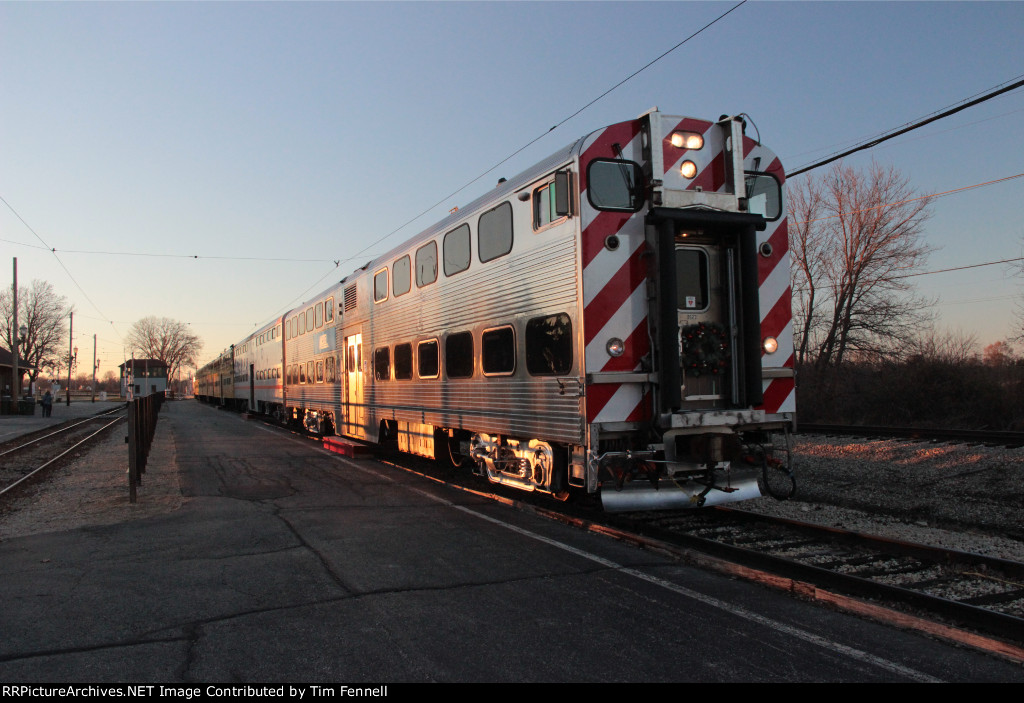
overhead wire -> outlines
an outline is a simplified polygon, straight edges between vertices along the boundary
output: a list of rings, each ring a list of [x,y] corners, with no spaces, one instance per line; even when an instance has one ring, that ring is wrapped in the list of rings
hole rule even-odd
[[[302,258],[208,255],[180,254],[124,251],[80,250],[60,249],[29,244],[22,242],[0,238],[1,241],[30,248],[48,251],[54,253],[117,256],[127,256],[157,258],[171,258],[201,260],[253,261],[301,263],[325,263],[334,260],[327,258]]]
[[[115,334],[119,337],[122,337],[114,325],[90,297],[67,268],[54,249],[50,248],[48,244],[43,239],[15,209],[6,199],[0,196],[0,200],[45,247],[49,249],[60,266],[89,303],[103,319],[109,322]]]
[[[891,276],[888,278],[895,279],[900,279],[941,273],[952,272],[982,267],[1024,261],[1024,257],[1017,257],[1002,260],[979,263],[930,271],[920,272]]]
[[[1024,257],[1016,257],[1012,258],[998,260],[941,269],[897,275],[887,276],[887,280],[893,280],[921,276],[952,272],[996,265],[1024,262]],[[800,286],[794,286],[791,291],[799,293],[806,292],[807,288]],[[836,288],[837,284],[828,285],[827,283],[817,287],[820,289]]]
[[[889,132],[878,135],[859,145],[845,151],[830,156],[787,173],[787,178],[791,178],[828,164],[855,153],[871,148],[891,139],[962,111],[968,108],[1024,86],[1024,74],[985,92],[977,94],[958,103],[956,107],[935,112],[915,122],[907,123]]]
[[[340,263],[359,259],[363,254],[377,246],[442,204],[449,200],[563,125],[639,74],[681,47],[746,3],[747,0],[740,1],[657,57],[618,82],[587,103],[499,161],[472,179],[378,239],[372,242],[355,254],[335,262],[336,266]],[[285,305],[279,312],[289,309],[318,284],[329,276],[329,271],[315,283]]]
[[[741,0],[739,2],[694,32],[660,55],[618,82],[584,105],[498,162],[457,189],[388,233],[371,243],[349,259],[357,258],[374,247],[380,244],[429,212],[447,201],[522,152],[569,121],[636,76],[681,47],[746,3],[748,0]]]
[[[908,199],[881,204],[857,210],[852,210],[809,220],[789,222],[796,225],[815,223],[848,215],[861,213],[884,208],[891,207],[918,201],[942,197],[964,191],[996,184],[1023,177],[1024,173],[949,190]]]
[[[848,144],[853,145],[865,140],[870,140],[882,136],[888,132],[883,131],[864,136],[851,138],[833,144],[815,148],[790,155],[793,157],[801,156],[834,148],[838,148]],[[924,116],[928,117],[955,105],[957,105],[982,95],[987,92],[1005,85],[1009,82],[1024,78],[1024,74],[1010,79],[988,89],[980,91],[974,94]],[[962,125],[961,128],[1000,117],[1007,116],[1021,110],[1015,110],[1010,112],[984,119]],[[913,120],[897,127],[895,129],[911,124]],[[934,135],[925,135],[922,137]]]

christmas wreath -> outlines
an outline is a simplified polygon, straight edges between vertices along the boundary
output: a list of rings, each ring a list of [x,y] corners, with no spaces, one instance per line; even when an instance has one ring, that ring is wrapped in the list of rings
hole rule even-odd
[[[724,372],[728,365],[730,354],[728,337],[725,329],[719,324],[702,322],[680,329],[680,336],[683,371],[692,376],[699,376],[703,373],[718,374]]]

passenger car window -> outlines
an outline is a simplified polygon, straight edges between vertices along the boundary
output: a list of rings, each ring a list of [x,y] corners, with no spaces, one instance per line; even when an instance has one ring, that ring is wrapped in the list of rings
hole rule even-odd
[[[394,355],[395,380],[407,380],[412,378],[412,347],[411,343],[400,344],[395,346]]]
[[[443,239],[444,271],[446,276],[454,275],[469,268],[471,256],[470,233],[470,228],[468,224],[464,224],[459,227],[447,233]]]
[[[411,285],[410,257],[407,255],[395,261],[392,268],[393,284],[393,293],[395,297],[402,295],[410,291]]]
[[[439,349],[437,340],[432,340],[423,342],[418,345],[418,374],[420,378],[437,378],[439,371]]]
[[[385,381],[390,380],[390,347],[382,347],[374,350],[373,360],[374,364],[374,378],[379,381]]]
[[[485,375],[509,375],[515,372],[515,338],[513,329],[510,325],[495,329],[485,330],[482,335],[482,367]]]
[[[474,364],[474,349],[472,332],[462,332],[449,335],[445,341],[445,363],[447,376],[451,378],[467,378],[473,376]]]
[[[562,313],[554,315],[534,318],[528,321],[526,328],[526,343],[527,369],[530,374],[540,376],[566,374],[571,371],[573,363],[573,337],[571,320],[567,314]]]
[[[495,208],[482,214],[479,219],[478,226],[478,258],[483,263],[500,257],[510,252],[513,244],[512,209],[510,202],[505,202]]]
[[[435,282],[437,277],[437,246],[436,242],[432,241],[416,250],[416,283],[419,288]]]

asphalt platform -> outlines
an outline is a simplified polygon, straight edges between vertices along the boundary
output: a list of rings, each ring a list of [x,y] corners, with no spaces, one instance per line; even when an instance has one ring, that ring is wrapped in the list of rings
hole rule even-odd
[[[1024,681],[1021,665],[806,603],[784,592],[691,567],[669,557],[437,483],[375,460],[344,458],[299,435],[191,401],[165,403],[138,504],[144,506],[161,479],[173,485],[179,502],[158,515],[13,536],[0,541],[0,678],[2,682],[280,683],[353,684],[428,682]]]

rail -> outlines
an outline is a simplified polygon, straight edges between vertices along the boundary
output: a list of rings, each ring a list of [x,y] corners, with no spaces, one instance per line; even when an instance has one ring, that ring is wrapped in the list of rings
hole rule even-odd
[[[78,451],[103,433],[110,427],[123,419],[119,414],[122,408],[114,409],[77,422],[69,423],[54,431],[43,434],[27,441],[13,440],[16,445],[0,453],[0,497],[9,494],[16,488],[34,480],[46,469],[74,451]],[[98,430],[93,430],[96,421],[110,420]]]

